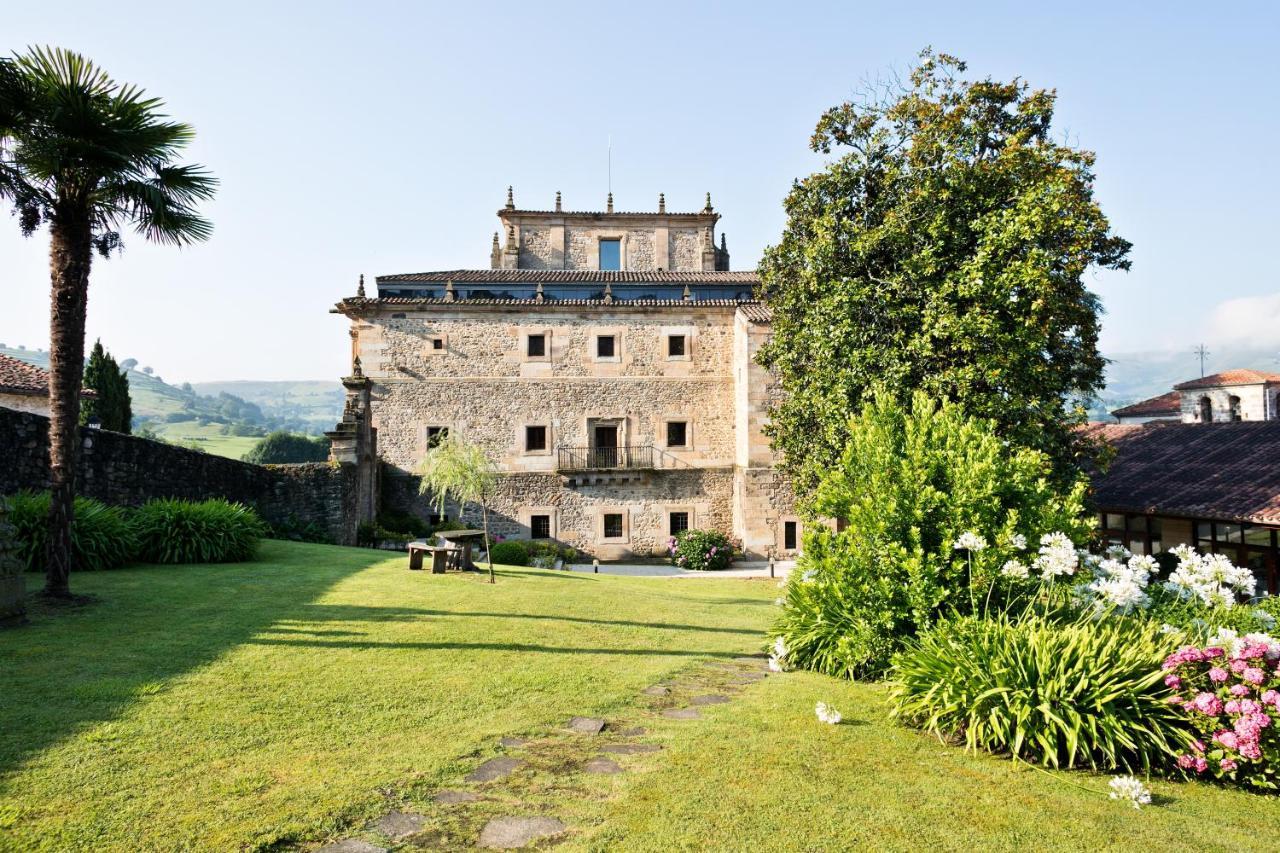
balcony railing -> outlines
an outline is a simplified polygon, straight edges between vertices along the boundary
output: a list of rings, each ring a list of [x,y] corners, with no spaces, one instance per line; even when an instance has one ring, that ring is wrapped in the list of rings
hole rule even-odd
[[[655,469],[654,448],[648,444],[635,446],[605,447],[559,447],[558,452],[558,471],[585,471],[631,469]]]

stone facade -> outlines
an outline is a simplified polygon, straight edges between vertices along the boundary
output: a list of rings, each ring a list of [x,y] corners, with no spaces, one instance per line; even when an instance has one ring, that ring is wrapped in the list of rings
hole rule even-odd
[[[197,500],[218,496],[253,506],[270,524],[318,524],[338,544],[355,544],[358,515],[357,465],[324,463],[260,466],[110,431],[81,428],[76,483],[76,492],[115,505],[137,505],[155,497],[173,497]],[[0,496],[26,489],[48,489],[48,419],[38,415],[0,409]]]
[[[34,413],[47,416],[49,412],[48,396],[38,395],[7,393],[0,392],[0,408],[6,408],[11,410]]]
[[[1203,421],[1204,408],[1207,402],[1212,422],[1225,422],[1235,420],[1251,421],[1273,419],[1280,410],[1280,387],[1269,384],[1257,384],[1240,386],[1215,386],[1183,391],[1181,395],[1182,423],[1198,423]]]

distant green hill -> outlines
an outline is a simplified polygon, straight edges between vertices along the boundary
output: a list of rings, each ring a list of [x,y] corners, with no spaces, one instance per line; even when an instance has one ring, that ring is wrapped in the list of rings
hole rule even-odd
[[[233,380],[230,381],[193,383],[194,390],[201,395],[229,394],[257,405],[267,417],[304,421],[321,431],[331,429],[340,416],[345,397],[343,389],[337,381],[313,380],[291,381],[269,381]]]

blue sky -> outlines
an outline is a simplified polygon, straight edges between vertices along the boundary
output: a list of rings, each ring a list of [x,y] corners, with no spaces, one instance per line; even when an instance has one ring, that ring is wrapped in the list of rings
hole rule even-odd
[[[613,138],[613,191],[621,209],[651,209],[662,190],[671,209],[695,209],[710,190],[737,269],[752,268],[783,227],[781,202],[792,180],[822,165],[806,144],[819,114],[879,74],[906,69],[925,44],[967,59],[972,76],[1019,77],[1059,91],[1058,130],[1098,154],[1098,194],[1117,231],[1135,243],[1132,273],[1099,275],[1092,284],[1106,304],[1103,346],[1109,354],[1228,342],[1280,347],[1280,288],[1273,253],[1280,174],[1275,163],[1280,120],[1271,56],[1280,33],[1280,16],[1267,4],[957,3],[274,3],[14,3],[6,8],[0,52],[53,43],[87,53],[118,79],[143,86],[199,132],[190,158],[208,166],[223,183],[208,211],[217,228],[210,243],[180,252],[127,238],[124,255],[94,263],[88,329],[114,352],[152,365],[168,380],[331,378],[344,373],[349,350],[344,319],[327,313],[334,300],[353,292],[356,276],[484,265],[507,184],[521,206],[547,207],[560,189],[568,207],[599,209],[606,194],[606,140]],[[47,347],[47,239],[23,239],[10,217],[0,232],[0,342]]]

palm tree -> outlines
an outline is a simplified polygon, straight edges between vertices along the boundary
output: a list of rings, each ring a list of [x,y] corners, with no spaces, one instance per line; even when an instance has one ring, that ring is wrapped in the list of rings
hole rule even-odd
[[[149,240],[180,246],[208,238],[213,226],[196,212],[195,203],[212,197],[217,182],[199,166],[175,164],[175,159],[195,134],[189,125],[173,122],[160,112],[164,104],[133,86],[119,84],[83,56],[63,49],[36,48],[0,61],[0,198],[12,203],[24,235],[30,235],[44,223],[49,226],[51,279],[50,353],[50,471],[51,491],[45,597],[70,598],[71,540],[79,399],[84,363],[84,342],[89,275],[94,250],[104,257],[121,248],[120,229],[129,225]]]

